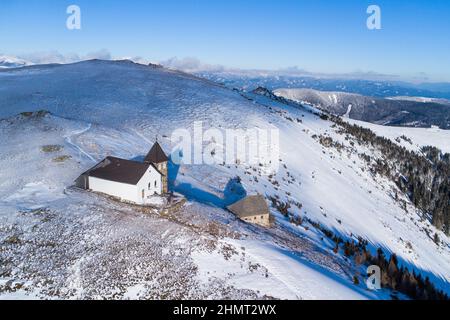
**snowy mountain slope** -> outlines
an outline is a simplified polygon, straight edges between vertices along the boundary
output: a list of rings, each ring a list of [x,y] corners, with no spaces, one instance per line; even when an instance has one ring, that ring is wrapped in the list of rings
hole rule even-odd
[[[442,100],[417,101],[416,99],[386,99],[360,95],[343,92],[334,92],[320,91],[309,89],[278,89],[273,92],[278,96],[294,101],[313,105],[321,109],[334,114],[348,117],[352,119],[365,121],[378,124],[398,126],[417,127],[424,127],[437,126],[443,129],[450,129],[450,105],[442,102]]]
[[[287,129],[280,122],[278,126],[290,139],[285,141],[285,146],[281,148],[284,154],[282,158],[286,161],[289,171],[295,176],[301,177],[302,186],[283,185],[281,189],[294,195],[301,195],[300,200],[303,204],[303,209],[330,229],[344,230],[348,233],[362,234],[373,242],[389,248],[403,257],[426,270],[441,270],[437,273],[448,280],[448,271],[446,271],[448,260],[448,248],[436,248],[429,237],[421,230],[425,226],[430,226],[428,222],[423,224],[420,217],[414,212],[414,208],[410,208],[412,212],[406,214],[391,197],[391,190],[395,188],[391,182],[385,180],[372,177],[359,158],[353,154],[317,147],[310,135],[325,134],[348,146],[349,142],[345,141],[345,137],[336,134],[336,129],[332,128],[327,122],[314,120],[314,116],[309,115],[292,107],[280,106],[285,110],[289,110],[289,117],[293,119],[300,118],[303,123],[293,125],[291,121],[287,120]],[[438,140],[448,149],[448,143],[450,136],[450,132],[443,130]],[[421,134],[416,132],[411,136],[421,136],[422,141],[427,136],[427,129],[410,129],[405,128],[405,132],[418,130]],[[252,97],[264,104],[270,104],[266,97]],[[380,133],[386,132],[383,126],[370,125],[377,128]],[[434,145],[434,137],[428,135],[430,139],[427,144]],[[414,251],[408,250],[408,241],[412,244]],[[369,155],[374,153],[370,150],[365,150]],[[441,262],[436,262],[442,258]]]
[[[408,214],[392,196],[393,183],[370,174],[357,153],[376,152],[357,145],[357,152],[342,152],[322,146],[312,135],[328,135],[348,146],[350,142],[335,129],[332,123],[302,109],[284,105],[261,96],[249,94],[243,97],[238,93],[186,74],[123,62],[90,61],[72,65],[28,68],[0,73],[0,108],[2,136],[9,137],[0,142],[1,178],[0,188],[1,240],[11,262],[1,276],[3,282],[18,281],[32,293],[47,297],[51,286],[44,284],[51,280],[59,291],[55,297],[124,297],[138,292],[141,297],[168,297],[253,298],[265,295],[280,298],[389,298],[389,292],[368,292],[363,285],[355,286],[351,279],[357,274],[363,281],[364,270],[331,251],[335,245],[309,224],[296,226],[272,207],[277,223],[273,229],[266,230],[241,223],[221,207],[225,196],[223,191],[231,178],[239,175],[248,194],[257,192],[283,200],[302,203],[302,208],[292,207],[292,212],[315,221],[347,237],[363,236],[370,241],[373,248],[380,246],[398,255],[401,262],[429,276],[439,287],[448,291],[450,258],[449,239],[441,233],[442,245],[438,247],[423,229],[437,231],[408,203]],[[157,135],[167,151],[172,147],[167,137],[177,128],[192,129],[194,121],[202,121],[206,128],[279,128],[281,144],[281,168],[272,177],[262,174],[260,168],[243,164],[227,166],[219,165],[182,166],[174,183],[175,190],[187,196],[188,203],[175,213],[153,212],[146,216],[139,209],[115,203],[98,196],[66,189],[79,174],[107,155],[134,158],[145,155]],[[187,274],[195,278],[185,286],[161,270],[155,277],[148,275],[155,269],[149,265],[151,258],[169,265],[168,272]],[[41,243],[42,233],[48,234],[52,243],[60,238],[67,239],[68,256]],[[41,118],[14,117],[16,113],[40,109],[50,110],[54,115]],[[99,273],[92,266],[104,263],[101,289],[92,281]],[[42,152],[42,146],[61,145],[62,149],[55,152]],[[121,267],[133,275],[129,280],[117,275]],[[441,130],[436,133],[445,142],[450,132]],[[19,260],[39,271],[31,272],[21,267]],[[47,255],[35,257],[32,253],[42,247]],[[128,262],[139,258],[139,270]],[[169,262],[172,255],[181,259],[182,263]],[[38,258],[52,262],[51,266],[37,262]],[[434,144],[424,137],[416,143]],[[73,237],[70,231],[76,224],[79,230]],[[188,291],[189,286],[200,287],[196,292]],[[126,245],[137,246],[137,250],[126,250]],[[143,257],[146,250],[153,251],[149,258]],[[53,270],[48,279],[43,270]],[[36,289],[28,283],[42,283]],[[168,235],[171,241],[160,243]],[[168,291],[171,286],[180,290]],[[98,234],[108,235],[99,239]]]
[[[32,65],[32,63],[28,61],[16,57],[0,55],[0,69],[5,68],[17,68]]]
[[[235,219],[230,213],[193,201],[180,212],[163,214],[155,210],[145,210],[114,202],[94,194],[77,191],[69,188],[77,174],[94,163],[91,158],[100,159],[105,152],[133,157],[143,153],[140,136],[96,125],[46,115],[42,117],[19,116],[0,122],[0,133],[7,138],[0,145],[0,164],[9,170],[2,170],[0,213],[2,260],[0,287],[0,298],[157,298],[259,298],[270,296],[279,298],[302,299],[322,298],[357,299],[384,297],[383,293],[368,293],[360,288],[354,288],[340,268],[351,268],[345,262],[323,253],[311,243],[293,236],[291,240],[281,240],[263,230],[249,228]],[[315,253],[311,258],[299,257],[295,245]],[[323,259],[333,272],[318,265],[312,267],[314,259]],[[297,273],[308,279],[320,280],[303,283],[296,278]],[[43,151],[45,146],[62,146],[56,151]],[[291,268],[298,270],[291,275]],[[300,281],[292,286],[291,281]]]
[[[350,119],[346,119],[349,123],[353,123],[366,128],[370,129],[378,135],[388,138],[409,150],[419,152],[421,147],[429,145],[437,147],[445,153],[450,153],[449,130],[443,130],[436,127],[428,128],[409,128],[399,127],[383,126],[361,121]],[[404,140],[401,136],[407,137],[409,140]]]
[[[161,123],[153,129],[163,133],[165,127],[169,133],[174,129],[181,126],[186,119],[194,119],[208,121],[218,117],[225,123],[234,116],[220,113],[216,114],[212,112],[222,105],[227,105],[231,111],[239,106],[234,99],[235,94],[208,81],[175,71],[136,64],[129,61],[107,61],[94,60],[67,65],[34,66],[29,68],[0,72],[0,103],[2,116],[12,116],[20,112],[41,109],[45,109],[56,114],[62,114],[67,117],[116,126],[124,126],[151,118],[151,125]],[[197,106],[211,109],[209,113],[202,113]],[[170,127],[162,120],[171,118]],[[159,112],[152,112],[156,106]],[[134,112],[125,112],[130,109]],[[235,115],[240,111],[236,110]]]

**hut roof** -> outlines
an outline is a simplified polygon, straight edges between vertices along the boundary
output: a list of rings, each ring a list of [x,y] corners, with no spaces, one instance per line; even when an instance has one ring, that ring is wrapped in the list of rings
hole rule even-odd
[[[269,208],[263,196],[261,195],[251,195],[227,207],[227,208],[237,216],[241,218],[252,216],[259,215],[269,214]]]

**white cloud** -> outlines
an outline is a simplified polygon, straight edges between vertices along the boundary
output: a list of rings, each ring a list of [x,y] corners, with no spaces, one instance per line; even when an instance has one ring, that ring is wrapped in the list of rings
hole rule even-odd
[[[219,72],[227,70],[224,66],[218,65],[213,65],[202,63],[198,58],[192,57],[186,57],[181,59],[174,57],[159,63],[168,68],[180,70],[188,72],[197,72],[202,71]]]
[[[112,59],[112,55],[111,54],[108,50],[104,49],[102,49],[97,51],[89,53],[83,57],[82,58],[81,60],[90,60],[95,59],[106,60],[110,60]]]
[[[147,65],[150,64],[159,64],[159,63],[147,58],[139,56],[127,56],[123,57],[115,59],[113,60],[129,60],[139,64]]]
[[[397,81],[401,78],[397,75],[391,74],[383,74],[371,71],[357,71],[349,73],[333,74],[320,73],[316,72],[311,72],[297,66],[294,66],[272,70],[258,69],[243,69],[226,67],[221,65],[214,65],[206,64],[197,58],[193,57],[188,57],[182,58],[174,57],[167,60],[159,62],[165,67],[192,73],[206,72],[230,74],[239,76],[256,77],[269,77],[284,76],[303,77],[307,76],[311,77],[326,78],[355,79],[378,80],[388,80]],[[136,62],[138,61],[131,59]]]

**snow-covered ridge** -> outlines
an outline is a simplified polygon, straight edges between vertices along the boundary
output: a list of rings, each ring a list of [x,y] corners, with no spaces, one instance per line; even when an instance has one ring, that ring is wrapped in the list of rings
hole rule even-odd
[[[15,57],[9,56],[0,55],[0,68],[17,68],[32,65],[32,63],[23,59]]]
[[[419,97],[401,96],[397,96],[393,97],[389,97],[386,99],[405,101],[412,101],[426,103],[434,102],[437,103],[446,104],[450,105],[450,100],[446,99],[433,98],[427,97]]]
[[[450,105],[443,99],[394,98],[383,98],[366,96],[343,92],[335,92],[321,91],[309,89],[276,89],[273,94],[284,98],[301,103],[313,105],[325,111],[341,116],[345,115],[350,118],[378,124],[412,127],[426,127],[437,126],[443,129],[450,129]]]

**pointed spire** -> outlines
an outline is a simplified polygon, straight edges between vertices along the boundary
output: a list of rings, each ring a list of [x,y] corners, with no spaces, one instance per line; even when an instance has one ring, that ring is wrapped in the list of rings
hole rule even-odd
[[[157,140],[145,158],[144,162],[148,162],[156,164],[164,162],[166,162],[169,160],[167,156],[164,152]]]

